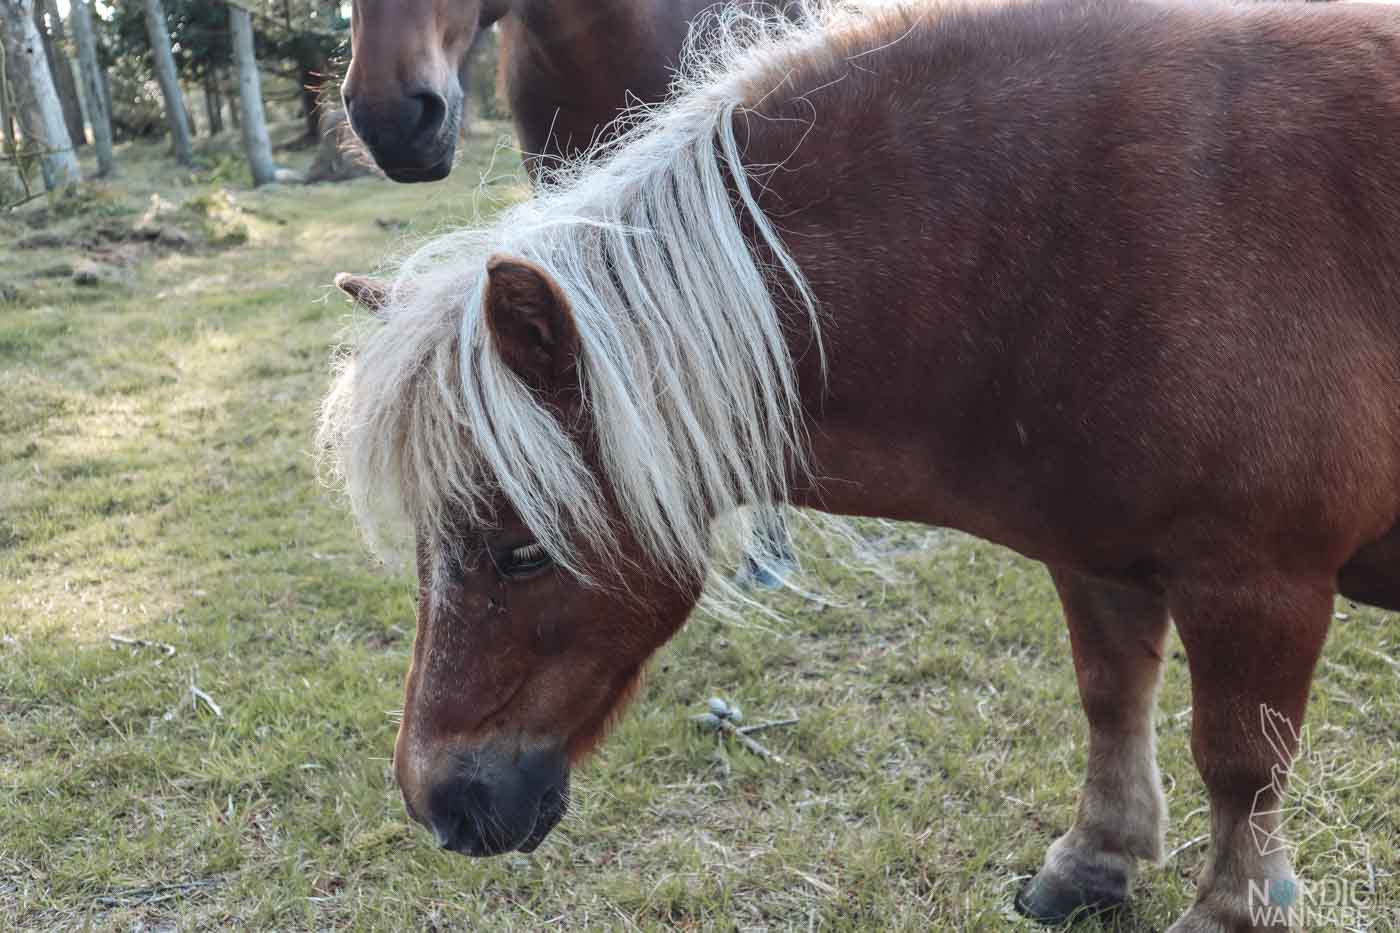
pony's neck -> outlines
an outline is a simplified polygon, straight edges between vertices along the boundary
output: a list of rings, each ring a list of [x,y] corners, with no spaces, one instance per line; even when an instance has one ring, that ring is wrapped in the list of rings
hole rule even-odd
[[[709,0],[520,0],[502,26],[506,49],[503,65],[504,82],[529,168],[539,156],[548,161],[580,155],[606,136],[608,127],[631,103],[658,101],[665,96],[691,19]]]
[[[749,90],[757,100],[735,112],[735,128],[759,206],[776,228],[819,305],[825,361],[817,351],[808,315],[785,298],[778,299],[810,437],[810,480],[797,476],[788,492],[792,504],[834,513],[916,521],[992,532],[958,500],[970,484],[950,451],[959,447],[968,429],[962,411],[1006,362],[997,354],[968,368],[969,341],[983,339],[975,318],[961,312],[954,265],[940,262],[943,211],[921,159],[905,157],[912,133],[888,114],[893,104],[876,92],[885,90],[872,73],[832,66],[840,81],[818,68],[789,76],[785,63],[775,60],[772,74],[759,76]],[[759,257],[766,255],[756,232],[746,223],[746,234]],[[775,295],[790,291],[775,269]],[[910,295],[933,296],[911,307]],[[783,93],[766,93],[775,84]]]

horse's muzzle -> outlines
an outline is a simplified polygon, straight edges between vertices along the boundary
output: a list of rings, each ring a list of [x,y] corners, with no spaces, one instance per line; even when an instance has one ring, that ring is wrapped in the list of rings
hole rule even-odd
[[[533,852],[563,816],[568,806],[569,765],[562,747],[504,753],[488,748],[450,752],[450,766],[441,770],[442,778],[425,787],[416,804],[405,795],[410,815],[431,830],[442,848],[476,857],[497,855],[512,851]]]
[[[447,177],[452,167],[461,102],[459,94],[456,104],[435,91],[423,90],[395,98],[367,99],[346,94],[345,103],[351,127],[383,171],[394,181],[403,182],[435,181]]]

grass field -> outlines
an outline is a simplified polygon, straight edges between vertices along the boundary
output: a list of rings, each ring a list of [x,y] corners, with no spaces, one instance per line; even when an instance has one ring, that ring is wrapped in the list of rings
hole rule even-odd
[[[471,215],[480,178],[514,168],[486,137],[447,184],[407,187],[373,181],[222,196],[218,170],[177,184],[157,152],[128,152],[127,176],[100,209],[113,217],[144,208],[153,192],[173,203],[217,204],[241,244],[150,254],[95,288],[30,275],[65,252],[13,248],[25,231],[0,220],[0,280],[20,284],[19,298],[0,304],[0,928],[28,929],[808,929],[1031,930],[1008,910],[1012,895],[1071,819],[1084,757],[1084,733],[1059,609],[1043,570],[1007,552],[957,535],[906,527],[869,528],[895,580],[817,562],[828,605],[785,594],[771,601],[783,621],[695,619],[653,664],[644,692],[599,754],[575,775],[575,808],[538,853],[477,862],[441,852],[406,820],[388,765],[413,627],[412,580],[387,574],[368,561],[343,509],[315,480],[309,435],[346,305],[327,286],[336,270],[366,270],[403,239]],[[1375,902],[1367,930],[1400,930],[1400,617],[1343,604],[1314,692],[1305,779],[1326,790],[1327,813],[1303,813],[1300,832],[1332,826],[1303,847],[1300,871],[1366,882]],[[1157,724],[1172,816],[1167,864],[1143,869],[1130,912],[1083,928],[1159,931],[1188,906],[1204,849],[1204,793],[1189,756],[1186,670],[1175,643]],[[697,731],[687,720],[713,694],[741,703],[749,720],[796,716],[800,723],[761,736],[786,762],[773,765]],[[1336,767],[1351,762],[1384,769],[1360,788],[1327,785]],[[488,188],[484,204],[521,194],[509,175]],[[114,644],[111,635],[167,644],[175,650]],[[59,228],[77,232],[94,219],[78,214]]]

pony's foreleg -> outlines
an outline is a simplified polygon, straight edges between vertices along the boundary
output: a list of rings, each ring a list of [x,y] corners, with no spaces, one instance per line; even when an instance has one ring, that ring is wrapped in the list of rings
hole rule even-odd
[[[1313,672],[1329,627],[1334,593],[1331,577],[1302,582],[1258,573],[1219,584],[1185,584],[1172,588],[1170,607],[1188,656],[1192,685],[1193,713],[1192,752],[1209,794],[1211,813],[1211,845],[1192,908],[1168,933],[1254,933],[1289,929],[1300,902],[1300,888],[1279,835],[1287,771],[1296,748]]]
[[[1064,569],[1050,568],[1066,614],[1082,704],[1090,726],[1087,772],[1074,825],[1050,847],[1041,870],[1016,899],[1020,912],[1044,923],[1060,923],[1075,913],[1106,908],[1124,901],[1135,874],[1138,859],[1161,860],[1166,809],[1155,758],[1154,707],[1169,619],[1163,596],[1087,578]]]

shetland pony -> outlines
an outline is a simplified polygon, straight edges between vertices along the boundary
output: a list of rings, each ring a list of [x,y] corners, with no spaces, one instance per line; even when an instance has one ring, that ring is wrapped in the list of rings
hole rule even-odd
[[[651,656],[683,623],[703,588],[713,520],[742,504],[775,502],[960,528],[1047,563],[1063,602],[1089,734],[1088,771],[1075,818],[1017,904],[1045,922],[1125,899],[1139,861],[1162,859],[1165,807],[1154,751],[1153,708],[1169,623],[1181,634],[1192,678],[1192,753],[1210,798],[1212,843],[1195,901],[1171,933],[1272,930],[1250,892],[1296,881],[1283,848],[1255,846],[1251,831],[1277,831],[1277,753],[1261,734],[1261,710],[1299,724],[1337,594],[1400,610],[1400,148],[1400,14],[1372,5],[1164,5],[1136,0],[1056,0],[967,9],[918,5],[861,15],[829,13],[803,28],[727,12],[671,102],[616,142],[599,162],[569,171],[488,228],[446,234],[407,260],[349,347],[322,410],[320,439],[372,544],[387,556],[412,548],[420,580],[418,626],[393,764],[409,812],[448,848],[475,856],[535,848],[565,812],[569,768],[597,744]]]

